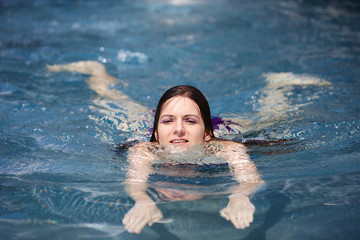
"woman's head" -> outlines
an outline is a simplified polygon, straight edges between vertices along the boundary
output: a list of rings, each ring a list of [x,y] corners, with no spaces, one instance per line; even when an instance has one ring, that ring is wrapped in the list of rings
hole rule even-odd
[[[199,89],[188,85],[180,85],[167,90],[160,99],[156,110],[152,136],[150,140],[152,143],[157,141],[161,144],[168,145],[183,146],[192,145],[206,141],[210,139],[214,136],[209,105],[205,97]]]

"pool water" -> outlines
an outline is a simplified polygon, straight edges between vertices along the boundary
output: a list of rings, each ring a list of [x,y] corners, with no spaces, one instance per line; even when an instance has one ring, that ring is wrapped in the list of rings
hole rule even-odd
[[[38,0],[34,1],[2,0],[0,6],[0,239],[359,239],[360,235],[360,132],[360,3],[354,0],[338,0],[320,1],[298,0],[285,1],[277,0],[210,0],[70,1]],[[87,74],[63,72],[51,73],[46,68],[47,64],[64,64],[82,60],[93,60],[104,64],[108,73],[122,81],[114,87],[151,111],[164,91],[174,85],[189,84],[201,89],[209,101],[213,116],[231,119],[242,126],[240,133],[219,129],[218,137],[245,143],[266,184],[253,195],[252,201],[256,208],[253,222],[249,228],[238,230],[219,216],[219,212],[227,203],[226,189],[231,185],[231,176],[222,165],[205,168],[203,175],[198,174],[189,189],[195,192],[208,193],[206,198],[186,201],[166,201],[155,197],[165,219],[151,227],[145,227],[140,235],[126,233],[121,220],[134,203],[124,190],[124,183],[127,168],[126,151],[118,147],[135,141],[148,141],[150,124],[129,130],[121,127],[121,123],[128,119],[121,106],[100,97],[86,85]],[[179,176],[176,180],[179,184],[187,184],[187,180]]]

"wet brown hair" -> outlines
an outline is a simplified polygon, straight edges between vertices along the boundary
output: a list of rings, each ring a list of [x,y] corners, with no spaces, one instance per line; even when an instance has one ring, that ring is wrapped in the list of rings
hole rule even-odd
[[[159,100],[155,114],[152,136],[151,137],[150,142],[156,142],[155,132],[157,131],[161,111],[165,102],[171,98],[179,96],[186,97],[192,100],[196,103],[200,110],[201,115],[204,122],[205,128],[205,132],[209,134],[211,138],[214,137],[213,128],[211,117],[210,108],[207,100],[203,94],[200,90],[192,86],[188,85],[180,85],[171,88],[165,92]]]

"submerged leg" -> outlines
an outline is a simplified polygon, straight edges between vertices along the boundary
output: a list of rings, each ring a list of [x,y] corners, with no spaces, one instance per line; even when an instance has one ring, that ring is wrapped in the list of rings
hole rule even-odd
[[[291,95],[295,86],[303,86],[303,87],[311,85],[316,86],[331,86],[331,83],[322,79],[305,74],[283,73],[270,73],[264,75],[267,85],[256,93],[260,95],[258,100],[259,108],[256,113],[249,118],[238,116],[233,116],[229,119],[225,119],[225,121],[230,121],[234,124],[228,126],[231,128],[243,133],[265,129],[274,124],[275,122],[288,119],[291,112],[298,111],[301,107],[310,103],[310,102],[299,104],[290,104],[288,96]],[[313,100],[317,96],[312,96]]]
[[[105,119],[114,123],[119,130],[128,131],[132,131],[143,132],[139,129],[145,129],[144,122],[147,122],[149,117],[147,114],[149,109],[135,101],[121,91],[111,87],[119,82],[126,86],[126,84],[107,73],[103,64],[95,61],[80,61],[62,65],[48,65],[47,69],[52,72],[60,72],[64,71],[81,73],[90,75],[86,82],[89,87],[98,94],[100,98],[96,99],[93,101],[96,106],[96,110],[105,116],[99,117],[89,116],[95,120],[100,121]],[[145,115],[147,119],[143,119]]]
[[[126,84],[112,76],[107,73],[105,67],[101,63],[94,61],[81,61],[79,62],[74,62],[69,64],[59,65],[48,65],[47,69],[52,72],[60,72],[64,71],[81,73],[90,75],[89,79],[86,81],[89,87],[96,92],[99,96],[104,97],[115,100],[121,100],[128,99],[128,96],[120,91],[115,89],[109,88],[114,85],[118,82],[122,83],[123,85],[127,85]]]
[[[106,72],[105,68],[101,63],[94,61],[78,61],[80,62],[75,62],[67,64],[57,65],[47,65],[48,70],[54,72],[68,71],[69,72],[76,72],[93,75],[101,75],[106,74]]]
[[[292,94],[291,92],[294,88],[294,86],[302,86],[304,87],[309,85],[318,86],[330,86],[331,83],[322,79],[308,75],[303,74],[283,73],[272,73],[264,75],[267,84],[261,91],[261,96],[258,101],[260,106],[260,108],[258,112],[258,116],[260,116],[260,122],[264,122],[274,120],[279,120],[283,118],[283,117],[287,117],[287,112],[297,110],[302,106],[310,103],[308,103],[291,105],[289,102],[288,96]]]

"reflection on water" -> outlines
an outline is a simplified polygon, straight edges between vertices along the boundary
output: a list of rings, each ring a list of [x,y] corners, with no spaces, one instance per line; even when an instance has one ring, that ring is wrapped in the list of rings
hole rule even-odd
[[[125,234],[121,221],[124,215],[132,206],[133,202],[124,192],[122,183],[116,182],[109,182],[105,185],[100,183],[79,183],[57,184],[46,182],[38,182],[36,186],[15,187],[2,185],[1,190],[1,202],[7,204],[6,211],[2,211],[1,229],[16,235],[19,239],[45,239],[52,235],[64,238],[71,236],[78,238],[88,238],[92,237],[99,238],[118,237]],[[164,219],[157,224],[163,226],[154,226],[154,229],[144,229],[144,234],[151,235],[158,231],[166,232],[175,234],[179,237],[184,234],[190,236],[195,229],[218,225],[220,217],[218,212],[228,202],[223,192],[224,185],[212,181],[212,184],[196,188],[182,184],[171,184],[163,182],[155,182],[151,184],[149,190],[164,214]],[[194,194],[206,194],[210,197],[199,200],[183,200],[178,204],[173,204],[166,199],[161,199],[157,190],[161,188],[182,191],[190,191]],[[234,230],[232,226],[224,220],[221,224],[228,229]],[[19,178],[19,181],[26,186],[26,180]],[[225,229],[219,228],[218,237]],[[102,223],[105,218],[107,223]]]
[[[211,197],[193,201],[169,202],[158,199],[159,208],[163,211],[165,218],[161,223],[155,224],[153,228],[145,229],[143,235],[152,239],[161,234],[165,236],[175,236],[180,239],[193,239],[197,237],[206,236],[210,239],[216,239],[226,232],[229,239],[265,239],[265,236],[279,237],[285,235],[289,238],[301,233],[302,229],[308,229],[307,218],[317,218],[338,210],[336,221],[341,221],[346,214],[349,220],[347,228],[352,231],[351,226],[355,227],[359,212],[354,208],[352,214],[346,213],[346,206],[351,205],[357,202],[359,178],[358,174],[353,174],[349,176],[342,175],[329,178],[325,177],[315,179],[311,182],[296,179],[288,181],[283,187],[281,181],[271,183],[272,187],[255,195],[253,201],[258,206],[253,227],[239,232],[235,230],[227,221],[219,221],[218,209],[225,205],[227,200],[221,195],[215,195]],[[100,238],[123,237],[128,236],[120,222],[126,210],[132,206],[132,201],[126,196],[121,193],[122,184],[115,184],[120,191],[108,193],[102,184],[93,185],[84,183],[60,187],[53,186],[21,187],[1,186],[1,202],[6,204],[6,212],[2,210],[1,230],[5,233],[13,233],[9,237],[16,233],[18,239],[46,239],[50,236],[57,236],[64,239],[70,236],[78,238]],[[283,225],[296,224],[298,229],[294,232],[282,232],[279,223]],[[113,183],[105,184],[111,192],[114,188]],[[321,211],[314,212],[314,207],[319,205]],[[199,231],[199,229],[211,229],[208,233]],[[339,228],[331,231],[339,233]],[[106,223],[102,223],[102,219],[106,219]],[[214,183],[213,187],[220,187]],[[313,197],[308,197],[309,192]]]

